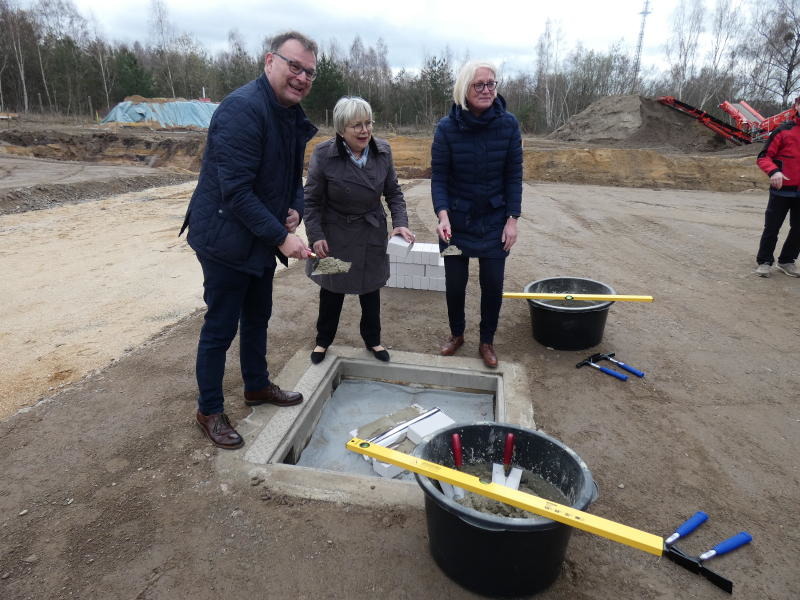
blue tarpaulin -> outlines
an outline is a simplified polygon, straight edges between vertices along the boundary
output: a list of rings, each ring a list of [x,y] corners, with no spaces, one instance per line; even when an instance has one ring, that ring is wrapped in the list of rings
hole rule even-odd
[[[181,127],[192,126],[202,128],[208,128],[213,113],[219,104],[215,103],[194,100],[190,101],[150,102],[139,102],[123,101],[116,105],[102,121],[102,123],[134,123],[148,121],[157,122],[162,127]]]

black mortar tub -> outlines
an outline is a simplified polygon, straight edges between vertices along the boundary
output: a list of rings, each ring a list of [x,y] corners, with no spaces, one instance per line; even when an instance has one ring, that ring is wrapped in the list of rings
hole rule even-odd
[[[614,301],[558,300],[546,300],[528,299],[528,304],[532,322],[532,332],[534,339],[545,346],[560,350],[579,350],[598,345],[602,340],[608,312]],[[611,286],[590,279],[561,276],[534,281],[525,286],[524,293],[591,294],[616,294]]]
[[[479,511],[463,505],[444,495],[437,481],[417,474],[416,478],[425,495],[425,507],[430,550],[433,558],[446,575],[466,589],[488,596],[502,597],[532,595],[549,587],[559,575],[572,530],[570,526],[530,513],[530,518],[512,518]],[[414,452],[415,456],[450,467],[454,467],[451,445],[452,433],[461,434],[464,465],[502,462],[505,435],[511,431],[515,436],[514,466],[532,471],[559,489],[574,509],[585,510],[598,496],[597,487],[587,466],[576,453],[561,442],[540,432],[500,423],[484,422],[471,424],[456,424],[441,430],[424,439]]]

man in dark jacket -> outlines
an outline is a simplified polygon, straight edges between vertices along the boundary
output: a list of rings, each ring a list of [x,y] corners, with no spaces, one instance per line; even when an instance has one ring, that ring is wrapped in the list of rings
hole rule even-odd
[[[770,177],[770,193],[765,216],[765,223],[757,256],[756,274],[762,277],[768,277],[774,260],[774,254],[780,229],[788,212],[790,219],[790,228],[778,258],[777,269],[789,276],[800,277],[795,261],[800,253],[800,129],[800,117],[796,114],[794,118],[778,127],[770,136],[757,159],[757,165]],[[800,108],[800,96],[794,100],[795,112]]]
[[[198,184],[190,202],[182,230],[189,226],[188,242],[197,255],[203,271],[206,312],[198,346],[196,372],[199,389],[196,423],[214,445],[228,449],[240,448],[244,442],[224,413],[223,382],[226,354],[238,330],[240,335],[240,363],[244,386],[245,403],[250,406],[268,403],[286,407],[303,402],[302,394],[284,391],[270,382],[266,359],[267,327],[272,307],[272,283],[278,257],[285,265],[288,257],[307,259],[311,250],[295,233],[303,212],[302,169],[306,144],[317,131],[298,104],[309,92],[315,75],[317,44],[298,32],[287,32],[272,39],[262,76],[229,94],[220,104],[211,121]]]

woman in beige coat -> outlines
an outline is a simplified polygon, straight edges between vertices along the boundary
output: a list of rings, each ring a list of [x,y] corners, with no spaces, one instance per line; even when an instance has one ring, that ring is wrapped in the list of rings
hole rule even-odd
[[[384,140],[372,136],[373,123],[370,104],[358,97],[342,97],[335,106],[332,114],[336,136],[317,145],[312,154],[306,183],[304,216],[306,232],[310,243],[319,258],[332,257],[352,263],[349,273],[313,276],[314,260],[306,266],[309,277],[321,287],[316,344],[310,360],[315,364],[322,361],[336,334],[345,294],[358,294],[362,310],[360,332],[366,347],[378,360],[389,361],[389,354],[380,341],[380,288],[384,286],[389,276],[387,221],[381,197],[385,197],[392,219],[392,235],[401,235],[407,242],[414,242],[415,236],[409,229],[404,197],[398,184],[389,144]]]

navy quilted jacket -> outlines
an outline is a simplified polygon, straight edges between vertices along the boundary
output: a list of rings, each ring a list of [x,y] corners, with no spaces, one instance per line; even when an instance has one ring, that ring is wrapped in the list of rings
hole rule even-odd
[[[447,210],[453,233],[452,242],[467,256],[497,258],[508,255],[502,248],[501,236],[507,217],[521,215],[522,171],[522,149],[520,128],[517,119],[506,110],[505,100],[499,94],[491,107],[478,117],[454,104],[448,116],[441,119],[437,125],[432,146],[432,165],[431,187],[434,211]]]
[[[201,257],[219,262],[237,270],[258,276],[262,275],[266,266],[274,264],[276,253],[284,263],[287,259],[275,249],[284,241],[287,234],[284,224],[290,207],[303,216],[302,174],[305,146],[317,130],[308,120],[299,105],[287,108],[278,103],[266,75],[259,78],[239,88],[226,97],[215,111],[210,124],[199,180],[190,202],[181,232],[188,226],[188,243]]]

